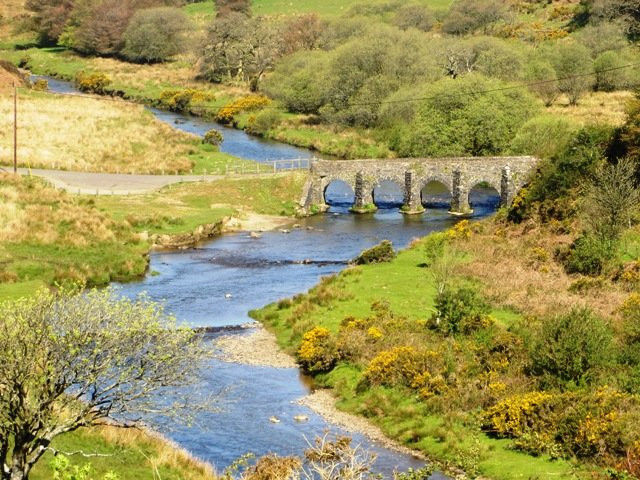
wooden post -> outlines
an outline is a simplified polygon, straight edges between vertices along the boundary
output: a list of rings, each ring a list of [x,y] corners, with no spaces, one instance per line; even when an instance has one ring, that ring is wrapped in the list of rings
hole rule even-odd
[[[13,152],[14,174],[17,174],[17,87],[15,82],[13,82],[14,98],[14,111],[13,140],[14,146]]]

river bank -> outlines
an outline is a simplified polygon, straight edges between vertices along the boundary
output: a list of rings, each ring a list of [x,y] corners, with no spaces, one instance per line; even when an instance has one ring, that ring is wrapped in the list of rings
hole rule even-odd
[[[277,368],[300,368],[294,358],[286,353],[278,346],[275,335],[259,324],[255,324],[248,333],[225,335],[215,340],[214,345],[219,350],[215,357],[223,361],[258,366],[265,366]],[[407,455],[426,461],[427,457],[421,452],[406,447],[388,437],[376,426],[361,417],[339,410],[336,404],[337,400],[328,390],[319,389],[297,400],[296,403],[309,408],[317,413],[330,423],[341,427],[348,432],[361,434],[381,445]]]

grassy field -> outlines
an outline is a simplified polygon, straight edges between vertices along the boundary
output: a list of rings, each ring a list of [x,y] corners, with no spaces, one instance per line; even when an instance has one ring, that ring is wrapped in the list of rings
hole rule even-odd
[[[199,183],[187,183],[171,186],[151,195],[111,196],[93,197],[96,207],[118,220],[126,220],[138,231],[147,231],[151,233],[179,233],[191,231],[201,224],[214,223],[229,215],[241,215],[246,212],[252,212],[260,214],[290,216],[295,214],[296,201],[301,192],[305,177],[302,173],[250,179],[226,179],[215,182]]]
[[[194,458],[189,454],[175,445],[163,439],[136,429],[119,429],[112,427],[97,427],[89,429],[83,429],[58,437],[53,443],[53,448],[61,452],[83,452],[102,456],[84,457],[77,455],[67,456],[74,466],[90,465],[90,478],[100,479],[109,472],[116,474],[120,480],[136,479],[145,480],[214,480],[218,478],[211,466]],[[50,464],[53,457],[51,453],[46,453],[36,465],[30,476],[34,480],[48,480],[52,478],[53,472]]]
[[[126,280],[144,275],[147,265],[146,255],[149,245],[138,240],[128,224],[114,220],[99,211],[88,201],[72,197],[49,187],[37,179],[26,177],[15,177],[9,174],[0,174],[0,200],[2,204],[0,211],[0,298],[15,297],[31,292],[40,286],[68,282],[86,282],[93,285],[102,285],[114,280]]]
[[[242,160],[220,152],[213,146],[205,145],[195,136],[178,131],[158,120],[142,106],[125,102],[96,98],[62,96],[22,89],[19,96],[19,143],[18,154],[20,165],[25,167],[85,171],[120,173],[186,173],[195,172],[224,173],[227,165],[237,166],[243,164],[248,168],[256,163]],[[13,137],[10,129],[3,129],[0,133],[0,164],[8,165],[12,162]],[[12,124],[13,106],[12,101],[8,96],[0,97],[0,118],[5,125]]]
[[[217,223],[225,216],[239,216],[251,212],[260,214],[290,216],[295,214],[296,202],[306,178],[301,174],[285,174],[263,178],[241,179],[227,179],[209,183],[188,183],[172,186],[150,195],[76,197],[59,192],[33,177],[16,177],[3,173],[0,177],[0,199],[3,207],[0,211],[0,299],[9,299],[30,294],[40,287],[66,281],[79,281],[97,285],[105,284],[113,280],[127,280],[144,275],[147,266],[146,255],[150,245],[136,233],[177,234],[191,232],[200,225]]]

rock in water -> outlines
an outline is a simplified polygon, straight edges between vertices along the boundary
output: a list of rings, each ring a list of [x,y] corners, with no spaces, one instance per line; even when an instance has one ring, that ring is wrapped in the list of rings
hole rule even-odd
[[[271,416],[269,419],[270,422],[273,423],[280,423],[280,420],[275,416]]]

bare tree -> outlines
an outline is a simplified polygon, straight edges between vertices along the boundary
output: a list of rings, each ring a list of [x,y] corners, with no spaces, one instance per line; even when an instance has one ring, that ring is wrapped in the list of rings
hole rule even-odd
[[[62,434],[107,420],[120,425],[135,425],[148,413],[172,415],[184,412],[189,403],[174,394],[176,388],[194,383],[207,352],[199,336],[190,329],[178,326],[173,318],[166,316],[160,307],[143,297],[133,300],[117,298],[111,289],[76,292],[64,289],[56,294],[42,290],[32,298],[0,304],[0,459],[2,463],[1,480],[27,480],[31,469],[50,446],[53,439]]]
[[[603,240],[611,242],[617,241],[623,229],[630,225],[640,208],[640,186],[637,181],[638,164],[630,158],[622,158],[615,164],[607,164],[596,173],[586,187],[586,212],[585,219],[595,233],[599,235]]]

